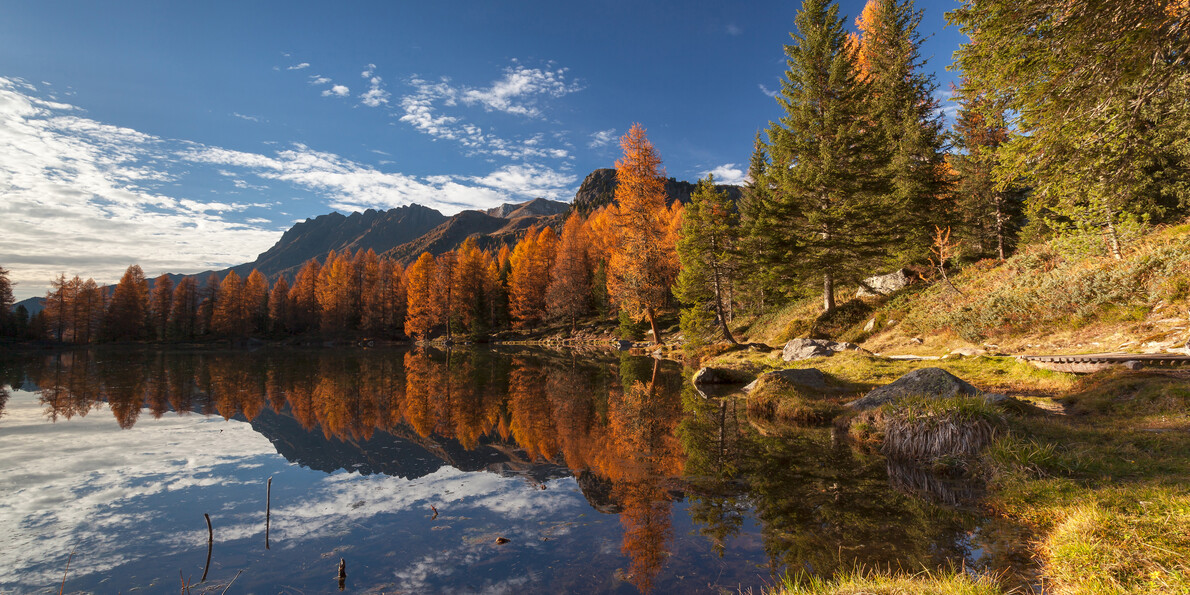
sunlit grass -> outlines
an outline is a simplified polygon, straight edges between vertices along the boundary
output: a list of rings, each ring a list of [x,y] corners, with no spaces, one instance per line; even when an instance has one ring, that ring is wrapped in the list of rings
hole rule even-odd
[[[961,572],[906,574],[896,574],[888,572],[866,572],[857,570],[852,572],[829,578],[811,576],[787,577],[769,595],[999,595],[1004,593],[995,580],[988,577],[977,577]]]

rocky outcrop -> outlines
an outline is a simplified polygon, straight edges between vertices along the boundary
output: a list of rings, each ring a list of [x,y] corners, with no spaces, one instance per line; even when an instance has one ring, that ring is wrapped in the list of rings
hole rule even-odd
[[[824,392],[829,390],[828,379],[821,371],[813,368],[789,369],[773,371],[762,375],[742,389],[746,394],[756,390],[759,386],[772,382],[777,382],[814,392]]]
[[[859,399],[846,405],[854,410],[865,410],[874,408],[912,396],[935,398],[948,398],[963,395],[976,396],[982,394],[977,388],[940,368],[921,368],[907,373],[890,384],[875,388]]]
[[[891,273],[865,278],[860,285],[855,297],[865,297],[879,295],[889,295],[911,284],[916,279],[908,269],[900,269]]]
[[[859,349],[858,345],[850,343],[816,339],[792,339],[785,344],[782,353],[782,360],[787,362],[807,359],[817,357],[826,357],[831,356],[840,351]]]
[[[572,204],[577,211],[584,215],[613,202],[617,182],[614,169],[606,168],[593,171],[585,178],[576,194]],[[684,204],[689,202],[692,193],[696,187],[696,184],[671,178],[665,182],[665,189],[669,203],[676,201]],[[716,185],[716,190],[726,193],[731,200],[738,200],[742,195],[742,187],[734,185]]]

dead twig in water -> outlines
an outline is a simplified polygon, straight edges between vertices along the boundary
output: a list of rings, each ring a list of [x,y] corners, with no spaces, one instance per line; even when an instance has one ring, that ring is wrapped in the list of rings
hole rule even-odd
[[[213,530],[209,514],[204,513],[204,515],[208,529],[208,553],[203,575],[199,583],[205,583],[209,569],[212,554],[213,544]]]
[[[267,481],[266,496],[266,550],[270,549],[269,539],[271,518],[271,485],[272,477],[270,476]]]
[[[229,583],[224,589],[220,595],[225,595],[230,588],[234,582],[243,571],[241,568]]]
[[[73,556],[77,548],[72,548],[70,555],[69,555],[61,586],[60,585],[59,595],[62,595],[64,591],[64,587],[69,569]]]

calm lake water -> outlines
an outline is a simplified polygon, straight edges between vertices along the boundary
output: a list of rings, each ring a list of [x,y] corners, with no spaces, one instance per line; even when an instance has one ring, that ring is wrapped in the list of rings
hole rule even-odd
[[[775,428],[749,419],[741,399],[702,397],[687,381],[689,371],[669,362],[613,353],[522,350],[265,350],[251,352],[86,351],[0,358],[0,592],[54,592],[66,574],[65,592],[178,592],[184,579],[217,594],[234,579],[230,593],[316,593],[336,591],[339,559],[346,560],[347,592],[632,593],[759,592],[787,572],[830,573],[855,566],[915,569],[965,566],[971,572],[999,572],[1022,565],[1017,540],[966,505],[973,491],[888,462],[825,429]],[[209,563],[205,513],[210,515],[214,536]],[[266,545],[266,481],[273,481]]]

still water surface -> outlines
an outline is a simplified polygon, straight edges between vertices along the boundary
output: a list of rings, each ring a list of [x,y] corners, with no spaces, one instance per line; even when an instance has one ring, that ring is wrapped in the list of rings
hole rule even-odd
[[[885,461],[825,429],[774,428],[750,419],[738,398],[706,398],[693,389],[677,364],[615,353],[518,350],[417,350],[304,351],[271,349],[252,352],[91,351],[0,357],[0,592],[43,592],[58,588],[68,564],[65,592],[178,592],[184,580],[216,594],[234,579],[233,593],[315,593],[336,591],[339,559],[346,560],[347,592],[630,593],[760,592],[787,572],[828,574],[855,566],[918,570],[962,566],[974,572],[1000,572],[1019,563],[1011,538],[964,503],[970,490]],[[205,514],[210,514],[214,536],[209,564]],[[272,482],[266,545],[266,481]]]

